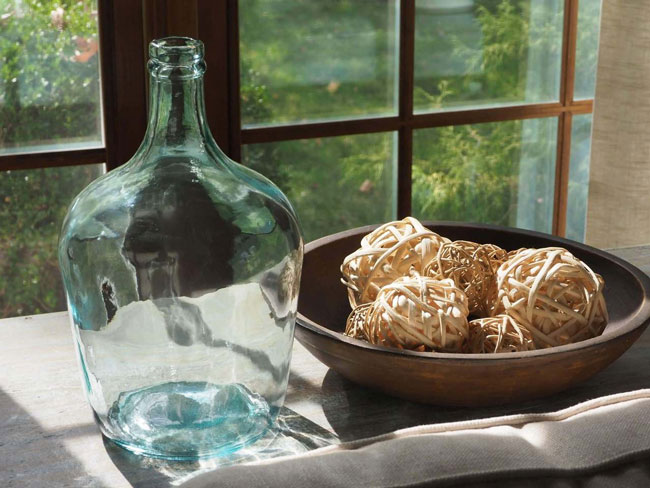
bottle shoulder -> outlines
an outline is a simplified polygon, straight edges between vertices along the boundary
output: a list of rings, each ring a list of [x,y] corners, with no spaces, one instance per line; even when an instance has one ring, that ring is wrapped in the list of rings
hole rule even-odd
[[[289,212],[295,216],[295,212],[289,200],[279,187],[263,175],[248,167],[236,162],[231,161],[233,173],[245,181],[256,190],[265,194],[272,198],[276,199],[284,205]]]
[[[238,227],[246,234],[263,234],[278,226],[285,232],[300,234],[295,214],[283,193],[266,178],[230,160],[227,165],[218,165],[192,156],[162,158],[155,165],[139,168],[129,164],[107,173],[90,184],[79,194],[70,207],[62,231],[62,239],[67,231],[84,234],[113,233],[121,234],[135,222],[149,222],[153,229],[164,227],[165,222],[183,220],[199,225],[211,225],[215,222],[228,222]]]
[[[260,173],[240,163],[233,160],[223,153],[212,139],[206,148],[211,157],[218,161],[219,166],[230,172],[234,177],[248,185],[255,191],[259,192],[281,203],[286,209],[293,219],[297,221],[296,213],[292,205],[286,196],[279,187],[266,177]]]

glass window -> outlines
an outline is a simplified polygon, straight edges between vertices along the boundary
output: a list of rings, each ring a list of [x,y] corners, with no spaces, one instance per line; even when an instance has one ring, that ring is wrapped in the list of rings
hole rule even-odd
[[[546,118],[426,129],[415,131],[413,149],[414,156],[412,175],[413,184],[412,197],[413,215],[424,220],[451,220],[490,223],[550,232],[552,228],[556,149],[557,118]]]
[[[374,114],[396,113],[398,1],[392,0],[363,0],[347,1],[315,0],[247,0],[239,5],[240,28],[241,116],[244,126],[284,122],[299,122]]]
[[[582,242],[585,238],[585,230],[587,211],[587,205],[589,185],[590,153],[592,120],[591,114],[573,116],[571,139],[571,150],[566,225],[566,237]]]
[[[514,104],[556,101],[559,96],[564,1],[560,0],[416,0],[414,108],[417,112]]]
[[[100,100],[97,13],[96,0],[69,2],[15,0],[0,2],[0,123],[0,155],[22,152],[97,147],[102,146],[101,107]]]
[[[396,151],[395,134],[389,133],[372,134],[247,145],[243,147],[243,163],[260,172],[279,185],[293,204],[300,220],[306,242],[328,234],[363,225],[386,222],[396,217],[396,172],[395,155]]]
[[[589,99],[594,97],[595,88],[600,26],[601,0],[583,0],[579,2],[578,10],[578,28],[576,46],[575,87],[574,99]]]
[[[56,249],[60,228],[68,207],[74,197],[91,181],[104,172],[104,165],[87,165],[83,166],[0,172],[0,317],[24,315],[65,310],[66,304],[60,279]]]

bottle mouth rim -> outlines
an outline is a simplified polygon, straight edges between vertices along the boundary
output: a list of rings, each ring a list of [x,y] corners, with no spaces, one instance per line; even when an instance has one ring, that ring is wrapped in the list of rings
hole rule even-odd
[[[203,59],[204,53],[204,44],[199,40],[188,37],[176,36],[161,38],[152,40],[149,45],[149,53],[150,59],[159,63],[180,66],[195,64]]]

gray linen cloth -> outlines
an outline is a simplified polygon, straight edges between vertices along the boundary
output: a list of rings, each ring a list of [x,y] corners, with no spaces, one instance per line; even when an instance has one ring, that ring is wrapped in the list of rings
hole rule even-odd
[[[305,454],[227,467],[202,474],[182,484],[183,488],[235,486],[253,487],[314,487],[358,486],[379,487],[432,486],[535,486],[549,480],[556,486],[582,486],[585,480],[589,486],[650,486],[650,462],[646,463],[643,458],[650,456],[650,388],[594,399],[554,413],[514,415],[471,421],[419,426],[372,438],[317,449]]]

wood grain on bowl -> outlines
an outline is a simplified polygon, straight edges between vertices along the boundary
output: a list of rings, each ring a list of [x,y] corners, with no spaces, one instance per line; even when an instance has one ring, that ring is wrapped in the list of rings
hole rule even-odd
[[[368,226],[325,237],[306,245],[297,320],[296,337],[315,357],[350,380],[395,396],[424,403],[455,406],[482,406],[504,404],[538,398],[561,391],[596,374],[625,352],[647,327],[650,317],[650,278],[630,264],[603,251],[565,239],[530,231],[475,224],[424,222],[428,228],[452,240],[464,239],[481,243],[493,243],[507,250],[529,247],[563,246],[605,278],[605,298],[611,319],[601,336],[568,345],[533,351],[477,355],[442,353],[428,353],[382,348],[343,335],[350,308],[345,287],[340,281],[340,262],[358,247],[361,237],[378,226]]]

